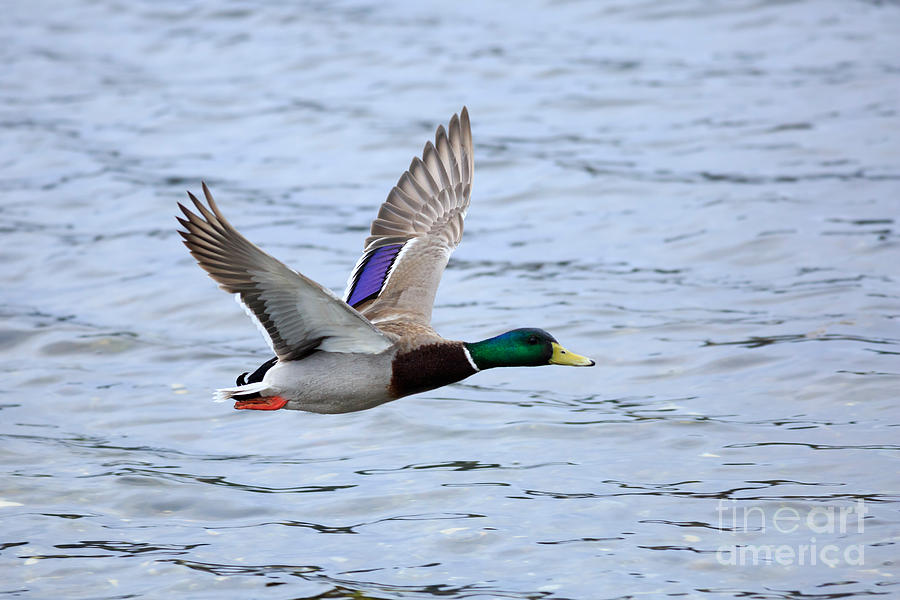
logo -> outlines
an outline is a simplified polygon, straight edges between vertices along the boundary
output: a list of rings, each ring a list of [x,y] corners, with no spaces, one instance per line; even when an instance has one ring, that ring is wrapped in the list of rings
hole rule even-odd
[[[817,506],[801,509],[790,506],[781,506],[773,510],[757,506],[742,506],[735,500],[720,500],[717,509],[719,530],[747,537],[764,536],[768,539],[785,537],[785,544],[760,544],[744,543],[720,546],[715,553],[719,564],[736,566],[768,564],[776,564],[784,566],[802,566],[823,564],[832,567],[840,565],[859,566],[864,565],[864,544],[839,544],[831,542],[838,536],[864,533],[864,520],[867,510],[864,500],[858,499],[855,504],[840,506]],[[825,536],[830,543],[819,542],[817,536]],[[795,543],[798,536],[805,539],[800,543]]]

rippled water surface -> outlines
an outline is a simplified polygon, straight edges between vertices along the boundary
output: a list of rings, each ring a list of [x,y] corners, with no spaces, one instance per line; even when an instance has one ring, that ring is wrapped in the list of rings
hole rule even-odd
[[[132,2],[96,1],[7,2],[0,23],[0,344],[3,390],[0,394],[0,596],[39,598],[795,598],[900,597],[900,280],[900,61],[900,3],[844,0],[452,3],[356,2]],[[175,203],[206,179],[226,213],[250,239],[323,284],[340,292],[378,205],[416,152],[465,103],[472,114],[477,173],[465,239],[445,272],[434,315],[435,328],[452,339],[478,340],[516,326],[544,326],[571,349],[598,359],[594,369],[501,369],[359,414],[236,411],[210,401],[211,392],[270,356],[255,327],[194,263],[175,235]]]

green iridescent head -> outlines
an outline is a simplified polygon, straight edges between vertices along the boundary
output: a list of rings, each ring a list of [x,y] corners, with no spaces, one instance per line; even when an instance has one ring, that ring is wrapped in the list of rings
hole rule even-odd
[[[553,364],[575,366],[591,366],[595,364],[593,360],[567,351],[545,330],[534,328],[524,328],[510,331],[489,339],[478,342],[464,344],[476,366],[481,370],[497,367],[528,366],[537,366]]]

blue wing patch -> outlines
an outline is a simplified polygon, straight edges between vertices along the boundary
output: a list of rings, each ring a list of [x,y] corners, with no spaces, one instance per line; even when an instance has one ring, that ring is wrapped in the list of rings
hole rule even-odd
[[[374,297],[379,294],[389,271],[404,244],[392,244],[373,249],[362,258],[354,272],[347,296],[347,303],[354,307]]]

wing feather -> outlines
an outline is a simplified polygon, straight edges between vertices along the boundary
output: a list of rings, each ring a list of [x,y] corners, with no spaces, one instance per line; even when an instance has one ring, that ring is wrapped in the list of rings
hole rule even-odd
[[[469,204],[474,164],[471,129],[467,110],[464,106],[459,115],[453,115],[447,128],[442,125],[437,128],[434,142],[426,142],[421,158],[415,157],[388,195],[371,227],[371,234],[366,240],[363,254],[350,276],[344,298],[369,319],[376,322],[398,317],[427,325],[430,321],[434,297],[442,274],[451,253],[461,240],[464,220]],[[380,247],[402,245],[390,265],[378,259]]]
[[[208,206],[188,192],[197,213],[178,203],[186,218],[176,217],[186,231],[179,231],[185,244],[203,269],[225,290],[238,295],[241,303],[254,316],[270,345],[280,360],[296,360],[314,351],[377,353],[391,347],[392,341],[379,331],[362,315],[319,284],[292,270],[242,236],[222,215],[205,183],[203,189]]]

